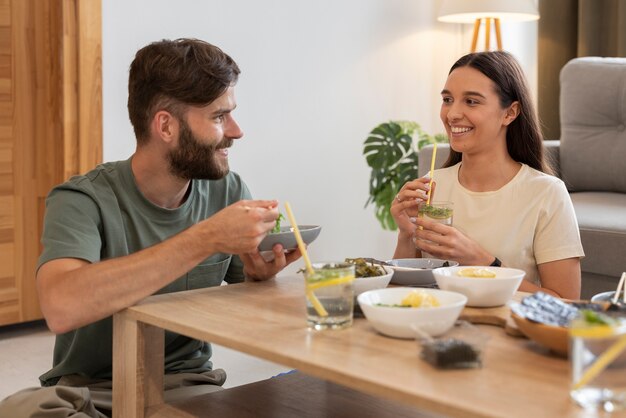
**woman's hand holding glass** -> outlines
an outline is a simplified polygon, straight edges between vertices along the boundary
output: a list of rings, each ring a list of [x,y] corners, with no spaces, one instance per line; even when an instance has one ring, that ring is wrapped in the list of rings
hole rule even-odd
[[[391,214],[399,228],[399,236],[405,239],[412,240],[415,230],[415,224],[412,220],[418,216],[418,204],[428,199],[428,195],[430,179],[428,175],[405,183],[402,187],[394,199],[390,210]],[[435,184],[433,183],[432,192],[434,192]]]
[[[448,226],[441,223],[429,220],[422,217],[416,217],[410,220],[414,223],[414,241],[416,249],[430,254],[434,258],[457,261],[462,265],[488,265],[493,261],[494,256],[490,254],[475,241],[464,234],[453,226]]]

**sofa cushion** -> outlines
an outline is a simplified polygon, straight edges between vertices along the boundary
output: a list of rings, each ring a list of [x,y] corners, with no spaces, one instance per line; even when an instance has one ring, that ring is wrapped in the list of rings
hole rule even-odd
[[[612,58],[584,57],[571,60],[562,69],[560,75],[560,99],[561,141],[560,162],[561,176],[570,191],[609,191],[626,193],[626,58]]]
[[[586,255],[581,262],[583,271],[617,277],[626,269],[626,194],[603,192],[579,192],[570,194],[578,221],[583,247]]]

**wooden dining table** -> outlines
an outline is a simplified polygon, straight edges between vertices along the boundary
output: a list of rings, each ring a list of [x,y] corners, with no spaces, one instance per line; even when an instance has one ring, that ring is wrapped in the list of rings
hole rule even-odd
[[[569,399],[570,374],[568,360],[554,355],[525,338],[516,338],[509,335],[500,326],[479,325],[479,329],[488,337],[483,353],[482,368],[458,370],[440,370],[421,360],[419,347],[415,340],[390,338],[377,333],[364,317],[356,317],[352,326],[344,330],[311,331],[306,326],[304,283],[302,276],[291,275],[261,282],[248,282],[211,288],[153,296],[114,315],[113,380],[113,409],[115,417],[176,416],[175,407],[163,403],[163,389],[164,329],[216,344],[295,369],[304,374],[422,411],[448,416],[469,417],[592,417]]]

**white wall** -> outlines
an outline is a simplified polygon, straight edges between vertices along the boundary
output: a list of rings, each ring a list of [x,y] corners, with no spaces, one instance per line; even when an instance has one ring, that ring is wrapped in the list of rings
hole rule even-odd
[[[361,153],[363,140],[374,126],[390,119],[406,119],[418,121],[427,132],[434,133],[443,131],[438,116],[440,101],[439,93],[451,64],[470,49],[469,27],[436,22],[438,0],[225,0],[106,0],[103,6],[104,161],[126,159],[134,151],[134,138],[126,110],[128,68],[136,50],[150,42],[164,38],[197,37],[218,45],[238,62],[242,72],[236,91],[239,106],[234,113],[246,135],[230,151],[231,168],[241,174],[256,197],[290,202],[299,223],[323,225],[321,236],[309,248],[313,260],[341,259],[350,256],[370,256],[384,259],[392,257],[396,234],[381,229],[371,207],[363,208],[368,196],[369,170]],[[521,59],[533,77],[536,72],[536,24],[524,24],[510,30],[504,27],[504,45]]]

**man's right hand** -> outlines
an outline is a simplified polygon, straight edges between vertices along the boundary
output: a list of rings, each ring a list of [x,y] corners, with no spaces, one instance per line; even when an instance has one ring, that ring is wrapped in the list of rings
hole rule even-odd
[[[215,251],[232,254],[238,254],[254,252],[267,233],[272,230],[279,215],[278,202],[274,200],[241,200],[223,209],[199,224],[209,234],[208,241],[214,243]]]

